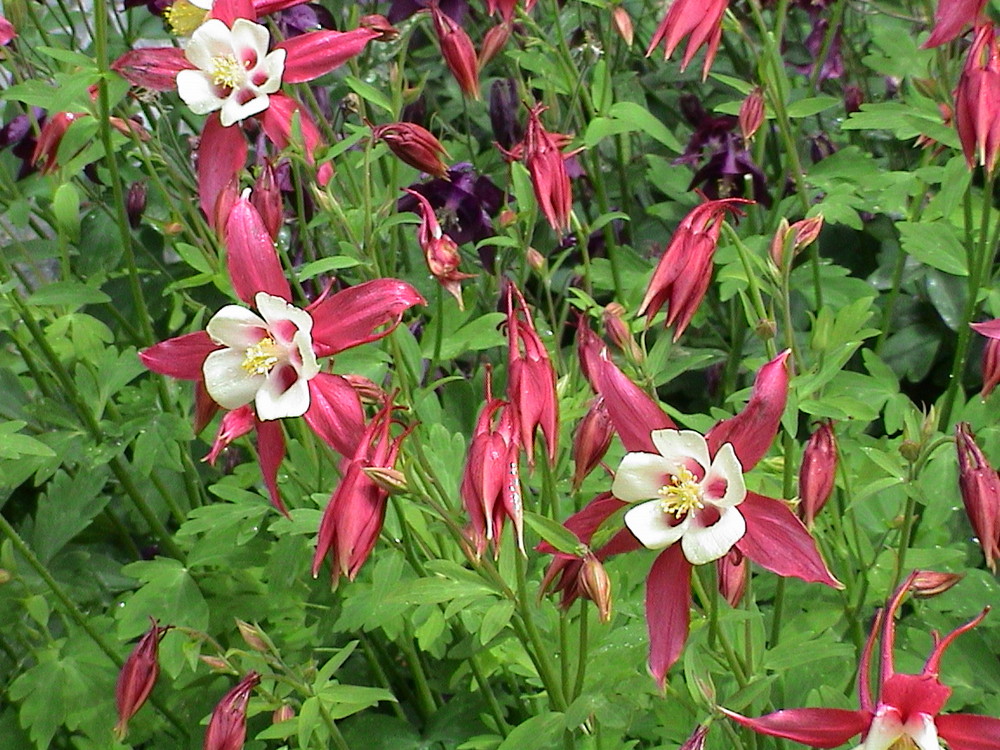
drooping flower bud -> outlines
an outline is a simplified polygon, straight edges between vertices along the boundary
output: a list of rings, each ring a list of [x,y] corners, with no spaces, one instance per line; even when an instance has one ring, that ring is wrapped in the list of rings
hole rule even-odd
[[[765,109],[763,91],[760,87],[755,87],[742,102],[739,111],[738,120],[741,133],[745,143],[750,141],[763,123],[765,114]]]
[[[378,32],[380,36],[376,37],[373,41],[386,42],[391,42],[398,38],[399,34],[399,30],[391,24],[385,16],[373,14],[362,16],[359,20],[359,27],[368,29]]]
[[[489,114],[494,139],[504,149],[511,149],[523,138],[523,128],[517,116],[520,105],[516,81],[511,78],[502,78],[493,82],[490,91]]]
[[[745,592],[749,575],[749,568],[747,558],[738,549],[734,548],[728,554],[718,560],[717,565],[718,589],[723,598],[733,607],[738,606]]]
[[[1000,382],[1000,339],[996,338],[987,338],[982,355],[981,367],[983,383],[981,395],[984,398],[988,397]]]
[[[814,242],[818,238],[824,223],[824,216],[819,215],[798,221],[790,225],[783,216],[779,222],[779,226],[772,240],[769,253],[772,260],[779,269],[785,269],[785,263],[790,261],[804,249]]]
[[[577,428],[573,446],[573,456],[575,467],[572,486],[574,490],[578,489],[587,475],[600,463],[607,451],[614,433],[614,429],[602,396],[596,396],[591,402],[587,412]]]
[[[833,490],[838,457],[834,431],[830,422],[824,422],[810,437],[805,447],[799,475],[799,491],[800,503],[798,507],[800,517],[808,528],[811,528],[817,515],[828,500]]]
[[[256,180],[250,195],[250,202],[256,208],[271,239],[276,241],[280,232],[284,219],[284,207],[281,192],[277,182],[275,171],[271,162],[267,160]]]
[[[480,98],[479,89],[479,71],[478,58],[469,35],[460,25],[440,10],[436,2],[431,5],[433,23],[444,61],[452,73],[464,95],[477,100]]]
[[[692,734],[681,746],[678,750],[703,750],[705,744],[709,726],[705,725],[700,725]]]
[[[126,195],[126,211],[128,222],[131,228],[135,229],[139,227],[146,206],[147,196],[147,188],[144,181],[135,181],[130,185]]]
[[[272,723],[276,724],[293,719],[295,716],[295,710],[290,704],[284,703],[272,713]]]
[[[625,308],[617,302],[611,302],[604,308],[603,319],[606,333],[611,342],[623,352],[634,363],[642,362],[643,354],[628,325],[624,320]]]
[[[615,29],[628,47],[631,47],[634,39],[634,29],[631,17],[626,9],[621,5],[616,5],[612,12],[612,21]]]
[[[446,177],[448,168],[441,156],[451,159],[448,152],[434,135],[418,124],[403,121],[379,126],[372,129],[372,139],[383,141],[396,156],[405,163],[421,171],[439,178]]]
[[[115,693],[118,715],[118,720],[114,730],[116,736],[120,741],[126,736],[128,721],[144,704],[153,688],[159,674],[158,653],[158,644],[170,627],[158,627],[156,620],[150,618],[152,624],[150,629],[145,633],[127,659],[119,675]]]
[[[959,465],[959,486],[966,512],[986,559],[986,563],[991,571],[996,571],[996,558],[1000,556],[1000,475],[991,466],[975,441],[968,423],[957,423],[955,436]]]
[[[247,706],[251,692],[260,682],[260,675],[252,670],[232,689],[222,698],[213,711],[204,740],[204,750],[242,750],[246,735],[246,718]]]
[[[478,67],[481,69],[497,55],[501,52],[506,45],[512,33],[512,26],[509,22],[504,22],[489,29],[484,36],[478,58]]]
[[[972,169],[977,163],[985,167],[988,173],[993,174],[1000,151],[1000,117],[997,112],[1000,101],[1000,52],[996,42],[994,25],[988,21],[978,27],[953,97],[955,106],[955,122],[968,167]]]
[[[537,105],[530,110],[526,134],[523,144],[523,157],[531,178],[534,193],[540,210],[555,231],[563,233],[569,230],[573,201],[572,188],[565,163],[570,154],[563,154],[562,149],[569,139],[568,135],[548,132],[541,123],[540,116],[547,108],[543,105]]]
[[[914,596],[920,598],[929,598],[944,593],[962,580],[965,574],[940,572],[925,570],[916,570],[909,587]]]
[[[48,174],[54,171],[58,166],[57,155],[63,138],[71,125],[79,118],[89,116],[85,113],[65,112],[58,112],[47,119],[40,132],[32,158],[32,163],[37,166],[41,161],[40,170],[43,174]]]
[[[259,652],[264,653],[268,652],[270,649],[263,636],[259,627],[237,618],[236,622],[239,633],[246,644],[252,649]]]
[[[579,587],[581,595],[594,602],[597,607],[600,621],[606,624],[610,622],[612,610],[612,591],[611,582],[603,563],[592,553],[588,553],[584,558],[580,573]]]
[[[417,199],[422,218],[418,234],[418,241],[424,253],[429,270],[446,291],[455,298],[460,309],[464,309],[460,281],[475,277],[457,270],[461,259],[457,245],[453,239],[442,231],[430,202],[422,194],[407,188],[405,191]]]

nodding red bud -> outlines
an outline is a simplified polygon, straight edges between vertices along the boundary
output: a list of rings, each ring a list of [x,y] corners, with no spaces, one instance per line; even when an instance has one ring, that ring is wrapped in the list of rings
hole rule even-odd
[[[250,202],[256,208],[271,239],[276,241],[280,232],[284,219],[284,207],[281,193],[272,164],[268,161],[264,165],[256,180],[250,195]]]
[[[681,746],[678,750],[703,750],[705,744],[709,726],[705,725],[700,725],[692,734]]]
[[[965,575],[961,573],[950,573],[925,570],[917,570],[914,575],[909,587],[914,596],[921,598],[929,598],[944,593],[960,581]]]
[[[287,721],[295,717],[295,710],[290,704],[282,704],[281,707],[275,710],[272,715],[272,724],[278,724],[282,722]]]
[[[422,194],[408,188],[404,190],[418,200],[422,219],[418,233],[418,241],[424,253],[426,262],[431,273],[438,281],[456,300],[460,309],[464,309],[460,281],[475,276],[457,271],[461,259],[457,245],[451,237],[443,232],[438,222],[432,206]]]
[[[799,514],[806,526],[811,528],[817,515],[828,500],[833,490],[838,457],[835,435],[831,423],[826,421],[811,435],[805,447],[799,475]]]
[[[748,559],[734,547],[731,552],[717,561],[718,590],[725,600],[733,607],[737,607],[741,601],[746,589],[749,575]]]
[[[246,735],[246,716],[247,706],[251,692],[260,682],[260,674],[252,671],[222,698],[213,711],[204,740],[204,750],[242,750]]]
[[[506,45],[512,33],[512,25],[507,22],[503,22],[487,31],[484,36],[478,58],[478,66],[480,69],[493,59]]]
[[[772,260],[777,267],[781,269],[805,248],[817,240],[824,224],[824,218],[820,213],[819,215],[798,221],[790,225],[783,216],[779,222],[779,226],[772,240],[769,253]]]
[[[981,369],[983,381],[981,396],[984,398],[988,397],[1000,382],[1000,339],[992,338],[988,338],[985,344],[981,364]]]
[[[953,95],[955,124],[968,166],[971,170],[977,163],[985,167],[988,173],[993,173],[1000,150],[1000,53],[996,41],[993,23],[984,23],[977,28],[974,40],[969,49],[964,67]]]
[[[739,127],[744,141],[750,141],[763,123],[765,115],[765,108],[763,92],[760,87],[755,87],[747,96],[741,104],[738,116]]]
[[[134,229],[138,228],[141,223],[142,216],[145,210],[147,202],[147,187],[145,181],[135,181],[129,187],[126,197],[126,213],[130,227]]]
[[[32,157],[32,164],[37,165],[41,162],[40,171],[44,174],[52,173],[58,166],[57,158],[59,147],[65,134],[74,121],[82,117],[89,116],[85,113],[65,112],[59,112],[47,119],[40,132]]]
[[[451,18],[442,12],[435,1],[431,6],[433,23],[443,58],[459,85],[464,95],[478,100],[480,96],[479,87],[479,69],[478,58],[471,39],[465,30]]]
[[[159,673],[158,654],[158,644],[170,627],[159,627],[155,619],[150,618],[152,624],[150,629],[144,634],[127,659],[120,672],[115,691],[118,719],[114,729],[116,737],[121,741],[126,736],[128,721],[144,704],[153,688]]]
[[[625,8],[620,5],[616,5],[612,12],[612,20],[616,31],[628,47],[631,47],[634,39],[634,29],[631,17]]]
[[[265,653],[271,649],[265,641],[261,631],[258,626],[251,624],[237,618],[236,623],[240,634],[245,643],[252,649],[259,652]]]
[[[573,456],[575,467],[572,486],[574,490],[578,489],[587,475],[601,462],[609,447],[614,431],[611,420],[602,396],[597,396],[591,401],[587,412],[578,427],[573,444]]]
[[[379,33],[379,36],[372,41],[388,42],[393,41],[399,37],[399,30],[391,24],[385,16],[374,14],[362,16],[359,20],[359,27],[366,28]]]
[[[991,571],[996,571],[996,558],[1000,556],[1000,476],[990,464],[975,441],[968,423],[957,423],[955,436],[959,465],[959,486],[964,505],[971,524],[985,556],[987,565]]]
[[[9,20],[2,16],[0,16],[0,46],[6,45],[17,36],[15,28],[13,24]]]
[[[603,318],[606,333],[611,342],[623,352],[633,362],[642,362],[643,354],[624,318],[626,311],[624,307],[618,303],[613,302],[604,307]]]
[[[422,126],[411,122],[402,121],[374,127],[372,131],[373,139],[382,141],[403,162],[421,171],[439,178],[446,178],[448,168],[442,157],[451,157],[437,138]]]
[[[573,200],[572,188],[565,164],[568,155],[562,153],[562,149],[570,139],[569,135],[549,132],[541,123],[540,116],[547,108],[543,105],[537,105],[530,110],[522,152],[525,163],[528,169],[537,203],[550,225],[556,232],[563,233],[569,231]]]
[[[535,248],[528,246],[526,253],[526,260],[529,266],[530,267],[537,272],[543,272],[547,264],[546,257]]]
[[[612,611],[612,592],[611,581],[603,564],[593,553],[589,553],[584,557],[579,579],[579,591],[582,596],[594,602],[597,607],[600,621],[605,624],[610,622]]]

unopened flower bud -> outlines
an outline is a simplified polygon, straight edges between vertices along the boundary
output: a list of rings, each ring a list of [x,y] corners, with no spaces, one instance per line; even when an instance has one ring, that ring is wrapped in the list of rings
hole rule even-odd
[[[265,653],[270,650],[262,635],[260,629],[256,626],[237,618],[236,623],[241,636],[246,644],[252,649],[261,653]]]
[[[118,720],[114,730],[116,736],[121,740],[126,736],[128,721],[144,704],[153,688],[159,673],[158,654],[159,642],[170,627],[159,628],[155,619],[150,618],[152,626],[142,637],[127,659],[119,675],[115,692]]]
[[[612,20],[615,29],[628,47],[631,47],[634,39],[634,31],[632,19],[626,9],[620,5],[616,5],[612,11]]]
[[[89,116],[85,113],[65,112],[58,112],[46,120],[38,137],[32,158],[32,164],[38,166],[41,161],[40,170],[44,175],[53,172],[58,166],[57,158],[60,145],[64,136],[73,122],[82,117]]]
[[[260,675],[252,671],[222,698],[213,711],[204,740],[204,750],[242,750],[246,735],[246,713],[251,691],[260,683]]]
[[[785,263],[790,263],[793,258],[817,239],[823,227],[824,219],[822,215],[801,220],[790,225],[786,219],[782,217],[770,247],[770,256],[775,265],[780,269],[785,268]]]
[[[404,493],[408,491],[408,484],[404,473],[396,469],[384,467],[373,466],[361,468],[365,475],[381,488],[390,493]]]
[[[643,354],[634,337],[629,327],[624,320],[625,308],[616,302],[612,302],[605,307],[603,314],[603,320],[606,332],[612,343],[622,351],[633,362],[642,362]]]
[[[511,78],[503,78],[495,81],[491,86],[490,93],[489,112],[491,125],[494,139],[501,147],[509,150],[523,138],[523,127],[518,117],[518,111],[520,107],[520,100],[518,95],[517,82]]]
[[[276,240],[280,232],[284,218],[284,208],[281,194],[272,164],[268,161],[264,165],[256,181],[250,195],[250,202],[260,215],[266,229],[272,240]]]
[[[578,426],[573,445],[573,457],[575,464],[572,489],[577,490],[585,478],[602,460],[610,445],[614,430],[603,397],[597,396],[591,402],[586,414]]]
[[[478,58],[478,65],[480,69],[493,59],[506,45],[511,35],[512,27],[510,23],[504,22],[489,29],[484,36]]]
[[[907,461],[911,463],[916,461],[920,457],[921,447],[920,443],[910,440],[903,440],[899,446],[899,451],[902,457]]]
[[[739,110],[738,121],[741,133],[745,142],[749,142],[762,125],[765,115],[765,109],[763,92],[760,87],[755,87],[742,102]]]
[[[441,156],[451,158],[438,139],[430,132],[418,124],[403,121],[379,126],[372,129],[372,139],[383,141],[396,156],[405,163],[421,171],[439,178],[445,178],[448,168]]]
[[[755,327],[755,332],[760,339],[765,340],[771,339],[776,335],[777,329],[775,321],[767,319],[761,319]]]
[[[527,262],[532,269],[538,272],[543,272],[547,264],[545,256],[533,247],[528,247],[526,254],[526,258]]]
[[[916,598],[929,598],[945,592],[951,588],[963,578],[965,574],[940,572],[925,570],[917,570],[909,588]]]
[[[586,598],[594,602],[597,607],[600,621],[605,624],[610,622],[612,610],[612,598],[611,581],[604,566],[598,558],[590,552],[583,560],[579,581],[581,594]]]
[[[184,226],[179,222],[168,222],[163,225],[162,229],[163,233],[169,236],[179,234],[184,231]]]
[[[461,26],[442,12],[435,2],[430,8],[434,26],[444,61],[452,73],[464,95],[479,100],[479,71],[478,58],[469,35]]]
[[[500,228],[504,229],[513,225],[517,220],[517,216],[516,212],[508,208],[504,208],[500,213],[498,219]],[[530,251],[534,249],[529,247],[529,261],[531,256]],[[535,253],[540,256],[540,254],[536,249]]]
[[[223,658],[210,655],[206,655],[199,655],[199,659],[209,667],[213,672],[222,673],[232,673],[233,669],[229,663]]]
[[[130,186],[127,192],[126,199],[126,211],[129,225],[134,229],[139,227],[147,202],[147,188],[144,181],[135,181]]]
[[[717,565],[718,581],[718,590],[725,600],[733,607],[737,607],[745,593],[749,575],[747,557],[734,548],[731,552],[719,560]]]
[[[806,526],[811,528],[816,516],[829,499],[833,489],[838,457],[835,436],[831,423],[825,422],[811,435],[805,447],[799,475],[799,514]]]
[[[692,734],[681,746],[678,750],[703,750],[709,728],[707,725],[700,725]]]
[[[0,568],[0,586],[10,582],[13,577],[11,573],[7,570],[3,568]]]
[[[278,709],[273,712],[272,717],[272,723],[276,724],[293,719],[295,716],[295,710],[290,704],[283,704]]]
[[[392,25],[385,16],[374,14],[362,16],[359,20],[359,27],[371,29],[381,34],[372,41],[388,42],[393,41],[399,37],[399,30]]]
[[[388,397],[387,392],[367,377],[355,374],[347,374],[343,376],[352,387],[357,392],[363,403],[368,404],[384,404]]]
[[[847,115],[860,111],[864,98],[862,90],[857,85],[846,85],[843,90],[843,99],[845,111]]]
[[[959,485],[963,503],[973,529],[982,549],[989,569],[996,572],[996,560],[1000,555],[1000,476],[991,465],[974,439],[969,424],[964,422],[956,425],[955,437],[959,466]]]

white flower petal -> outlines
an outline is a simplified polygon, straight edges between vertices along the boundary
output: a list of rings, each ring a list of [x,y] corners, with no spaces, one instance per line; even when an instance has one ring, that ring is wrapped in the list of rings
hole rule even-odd
[[[686,459],[694,459],[703,469],[708,467],[710,463],[708,447],[704,436],[697,432],[689,430],[682,431],[666,429],[651,432],[651,439],[657,449],[664,457],[678,465],[683,465]]]
[[[265,82],[254,87],[260,92],[269,94],[276,92],[280,87],[284,69],[287,50],[281,49],[269,53],[264,59],[263,64],[258,66],[254,73],[263,72],[266,76]]]
[[[888,750],[894,742],[904,734],[903,728],[898,710],[891,706],[879,705],[867,735],[859,750]]]
[[[307,333],[303,331],[299,331],[295,335],[293,342],[298,351],[301,360],[301,364],[295,365],[300,377],[306,380],[310,380],[318,374],[320,368],[314,351],[312,347],[311,339]]]
[[[301,416],[308,410],[311,399],[306,378],[298,377],[290,387],[284,388],[284,379],[283,368],[280,364],[270,372],[261,388],[256,393],[255,405],[258,417],[262,420],[269,420]]]
[[[684,555],[691,564],[699,565],[714,561],[726,555],[744,535],[746,531],[746,521],[736,508],[727,508],[722,510],[719,519],[711,526],[703,526],[699,523],[697,514],[688,514],[692,521],[681,542]]]
[[[917,713],[909,717],[904,727],[904,731],[911,737],[920,750],[942,750],[933,717],[925,713]]]
[[[240,349],[227,348],[209,353],[203,365],[203,372],[206,389],[213,400],[223,408],[231,410],[244,406],[254,400],[265,381],[265,375],[250,375],[242,366],[246,353]]]
[[[239,350],[242,358],[246,348],[258,343],[268,335],[268,327],[266,322],[257,315],[248,309],[237,305],[227,305],[218,311],[207,324],[206,331],[215,342]]]
[[[636,506],[628,511],[624,516],[624,523],[628,528],[644,546],[650,549],[662,549],[673,544],[687,533],[691,523],[691,518],[690,514],[675,526],[671,526],[670,522],[674,518],[662,510],[659,500],[653,500]]]
[[[177,75],[176,81],[178,94],[184,103],[196,114],[203,115],[219,110],[229,100],[221,98],[215,94],[217,90],[208,74],[200,70],[182,70]]]
[[[228,127],[234,124],[266,110],[269,105],[269,97],[265,94],[259,94],[241,104],[234,91],[222,104],[220,114],[220,122],[223,127]]]
[[[270,34],[266,27],[243,18],[237,18],[233,24],[231,32],[231,47],[238,60],[245,63],[248,53],[252,53],[255,68],[266,55],[270,40]]]
[[[676,470],[675,465],[660,455],[640,452],[633,452],[625,455],[618,469],[611,488],[614,496],[626,502],[635,502],[659,497],[658,492],[669,480],[671,472]]]
[[[233,34],[223,21],[216,19],[210,19],[198,27],[192,35],[185,50],[185,56],[191,64],[202,70],[210,70],[214,57],[233,55],[234,51],[232,40]]]
[[[207,11],[212,10],[213,0],[188,0],[190,4],[203,10]]]
[[[312,316],[308,312],[293,305],[280,297],[263,292],[258,292],[254,299],[256,308],[272,330],[278,329],[282,323],[290,322],[298,330],[311,337],[313,322]],[[275,338],[283,344],[291,343],[290,339],[279,336]]]
[[[742,468],[731,443],[725,443],[716,454],[709,469],[701,483],[706,501],[719,508],[727,508],[735,506],[743,502],[747,493]],[[712,490],[722,486],[726,487],[721,495]]]

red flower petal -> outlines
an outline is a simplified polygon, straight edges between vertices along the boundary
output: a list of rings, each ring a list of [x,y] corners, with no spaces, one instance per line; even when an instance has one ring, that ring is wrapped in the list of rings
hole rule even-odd
[[[183,50],[173,47],[155,47],[135,49],[125,53],[111,64],[111,68],[121,75],[133,85],[157,91],[171,90],[175,88],[177,74],[182,70],[195,68],[185,57]]]
[[[946,740],[950,750],[1000,750],[1000,719],[978,715],[964,714],[951,714],[934,717],[939,736]]]
[[[320,438],[343,456],[350,457],[355,454],[364,432],[364,413],[360,399],[356,391],[342,376],[325,373],[319,373],[309,382],[310,406],[304,415],[307,424]]]
[[[740,413],[715,425],[705,436],[711,455],[715,455],[721,446],[728,442],[732,444],[744,472],[753,468],[768,451],[776,435],[787,400],[789,375],[786,361],[791,352],[787,349],[761,368],[755,379],[751,398]]]
[[[825,708],[808,708],[783,710],[755,719],[745,717],[720,707],[720,710],[733,720],[759,733],[791,740],[817,748],[834,748],[843,744],[852,737],[866,731],[871,723],[871,717],[867,712]]]
[[[225,245],[228,251],[227,265],[231,281],[238,297],[248,304],[253,304],[257,292],[265,292],[291,302],[291,290],[282,268],[274,245],[259,213],[246,198],[241,197],[234,206],[225,225]]]
[[[288,516],[288,512],[281,498],[277,483],[277,475],[280,464],[285,454],[285,445],[281,420],[256,421],[259,459],[264,482],[268,490],[272,503],[283,515]]]
[[[222,127],[218,113],[214,113],[206,119],[198,150],[199,158],[197,164],[198,189],[201,209],[213,226],[217,221],[216,206],[220,196],[228,187],[235,190],[236,178],[245,165],[247,153],[246,141],[239,127]]]
[[[786,505],[775,499],[748,492],[745,500],[737,507],[746,520],[747,534],[735,545],[739,550],[763,567],[781,576],[793,576],[808,582],[818,582],[837,588],[843,588],[842,584],[833,576],[822,559],[814,541],[802,523]]]
[[[139,353],[139,358],[147,368],[157,373],[184,380],[201,380],[203,363],[208,354],[220,347],[210,337],[205,331],[199,331],[166,340],[144,350]]]
[[[664,689],[667,672],[680,656],[688,635],[691,600],[690,578],[692,567],[684,556],[680,544],[675,544],[662,552],[653,563],[646,582],[646,617],[650,640],[649,669],[660,689]]]
[[[328,356],[352,347],[382,338],[398,325],[405,311],[416,304],[426,304],[422,296],[411,286],[405,282],[393,279],[378,279],[345,289],[315,303],[308,308],[314,320],[313,342],[317,357]]]
[[[304,33],[275,45],[275,49],[285,49],[287,53],[282,79],[283,84],[307,82],[331,71],[362,52],[369,41],[378,37],[379,33],[367,28],[358,28],[345,32],[324,30]]]
[[[631,381],[624,374],[607,356],[605,351],[599,359],[599,368],[596,374],[596,380],[613,424],[627,450],[658,453],[651,439],[651,431],[663,429],[677,429],[676,425],[648,395]]]

